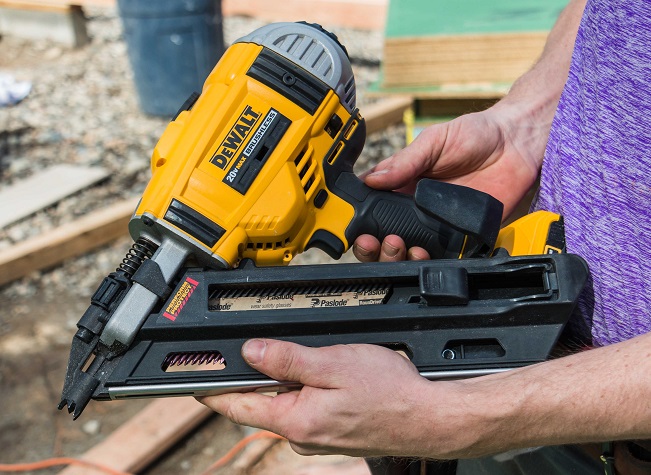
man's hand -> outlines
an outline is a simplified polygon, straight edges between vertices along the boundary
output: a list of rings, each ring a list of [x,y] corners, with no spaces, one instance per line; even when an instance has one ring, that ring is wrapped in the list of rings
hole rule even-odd
[[[254,368],[277,380],[298,382],[303,385],[302,389],[279,394],[274,397],[255,393],[231,394],[201,398],[202,403],[240,424],[267,429],[287,437],[296,453],[307,455],[334,453],[358,456],[393,455],[423,456],[432,453],[427,439],[418,429],[428,431],[427,424],[423,424],[424,413],[431,413],[432,402],[428,395],[430,383],[420,376],[410,361],[391,350],[373,345],[342,345],[320,348],[310,348],[283,341],[255,339],[245,343],[242,353],[247,362]],[[447,391],[440,402],[444,407],[453,404],[453,392]],[[441,424],[452,423],[441,416],[439,420]],[[455,383],[440,383],[442,388]]]
[[[409,146],[383,161],[363,176],[366,184],[374,188],[412,193],[418,181],[423,178],[431,178],[477,189],[485,192],[505,203],[504,216],[508,216],[532,186],[538,174],[548,133],[548,127],[536,127],[525,118],[519,116],[507,105],[499,104],[486,111],[462,116],[450,122],[434,125],[424,130]],[[381,246],[377,239],[369,235],[358,237],[353,247],[354,254],[360,261],[369,262],[377,260],[387,262],[407,259],[414,260],[429,258],[427,252],[420,248],[406,249],[403,242],[396,236],[388,236]]]
[[[498,374],[463,380],[430,382],[420,377],[416,369],[407,359],[388,349],[372,345],[342,345],[320,348],[310,348],[287,342],[271,340],[250,340],[243,348],[243,355],[251,366],[275,379],[300,382],[304,388],[273,397],[254,393],[201,397],[201,402],[238,423],[270,430],[286,437],[296,452],[306,455],[334,453],[361,456],[395,455],[442,459],[471,458],[517,448],[610,440],[651,439],[651,386],[648,375],[651,371],[651,333],[621,343]]]

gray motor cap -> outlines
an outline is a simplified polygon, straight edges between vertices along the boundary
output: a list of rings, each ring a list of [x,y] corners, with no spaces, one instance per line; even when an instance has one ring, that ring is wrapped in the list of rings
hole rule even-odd
[[[348,112],[352,113],[356,105],[356,90],[352,68],[345,49],[334,36],[323,29],[318,25],[312,25],[305,23],[280,22],[266,25],[235,41],[235,43],[244,42],[258,44],[276,52],[312,74],[333,89]]]

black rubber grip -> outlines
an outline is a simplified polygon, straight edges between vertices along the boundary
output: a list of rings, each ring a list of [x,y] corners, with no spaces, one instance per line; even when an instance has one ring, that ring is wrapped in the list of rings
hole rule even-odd
[[[399,235],[408,247],[418,246],[427,250],[432,259],[486,256],[492,251],[499,231],[503,207],[502,203],[485,193],[466,187],[425,179],[419,182],[413,197],[405,194],[371,189],[355,177],[342,175],[336,184],[344,185],[348,194],[357,196],[351,201],[356,213],[346,232],[347,239],[352,243],[360,234],[372,234],[380,240],[391,234]]]
[[[370,234],[376,237],[381,241],[387,236],[393,234],[400,236],[408,247],[418,246],[427,250],[431,258],[458,258],[463,249],[465,235],[455,230],[443,223],[438,219],[429,216],[417,207],[413,197],[401,193],[375,190],[368,187],[360,181],[357,187],[362,187],[365,195],[364,200],[360,201],[355,200],[351,202],[355,209],[355,216],[346,230],[346,237],[350,244],[361,234]],[[352,180],[348,180],[347,191],[351,191]]]

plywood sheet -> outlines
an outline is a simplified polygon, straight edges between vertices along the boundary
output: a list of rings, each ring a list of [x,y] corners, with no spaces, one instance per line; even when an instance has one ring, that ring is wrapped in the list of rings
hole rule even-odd
[[[548,33],[568,0],[496,0],[489,2],[482,0],[391,0],[388,14],[384,48],[382,88],[435,88],[445,84],[471,84],[475,83],[510,84],[529,69],[535,62],[542,52]]]

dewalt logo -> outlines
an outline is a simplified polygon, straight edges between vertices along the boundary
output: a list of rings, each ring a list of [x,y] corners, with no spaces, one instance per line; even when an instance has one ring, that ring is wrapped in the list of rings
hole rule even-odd
[[[259,120],[261,113],[253,110],[251,106],[247,105],[238,118],[223,141],[217,149],[210,162],[224,171],[234,157],[251,132],[257,121]]]

